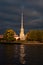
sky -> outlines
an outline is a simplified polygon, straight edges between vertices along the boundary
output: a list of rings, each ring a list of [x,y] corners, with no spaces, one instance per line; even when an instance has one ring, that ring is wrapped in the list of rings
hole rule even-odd
[[[23,7],[24,7],[23,10],[23,15],[24,19],[23,17],[24,23],[24,29],[26,34],[30,29],[43,29],[43,0],[0,0],[0,34],[2,34],[6,31],[5,30],[10,28],[13,29],[18,35],[20,32],[21,16],[22,8]]]

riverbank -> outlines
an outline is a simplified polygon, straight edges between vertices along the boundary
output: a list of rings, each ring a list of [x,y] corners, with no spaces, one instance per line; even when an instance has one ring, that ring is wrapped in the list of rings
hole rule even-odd
[[[17,41],[13,42],[0,42],[0,44],[43,44],[42,42],[34,41]]]

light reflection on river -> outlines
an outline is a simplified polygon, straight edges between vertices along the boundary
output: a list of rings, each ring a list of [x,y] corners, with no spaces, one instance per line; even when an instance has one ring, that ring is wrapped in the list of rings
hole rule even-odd
[[[31,45],[27,44],[29,45],[25,45],[19,44],[21,45],[15,44],[10,44],[12,45],[8,44],[10,45],[6,44],[7,45],[3,44],[0,44],[0,65],[4,65],[2,64],[7,65],[43,65],[43,44],[41,45],[35,45],[29,44]]]
[[[20,45],[20,62],[23,64],[25,64],[26,60],[25,62],[25,49],[24,45]]]

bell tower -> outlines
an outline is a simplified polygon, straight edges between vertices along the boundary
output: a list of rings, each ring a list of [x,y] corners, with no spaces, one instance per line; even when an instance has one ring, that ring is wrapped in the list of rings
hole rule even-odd
[[[24,28],[23,25],[23,11],[21,14],[21,24],[20,35],[20,40],[25,40]]]

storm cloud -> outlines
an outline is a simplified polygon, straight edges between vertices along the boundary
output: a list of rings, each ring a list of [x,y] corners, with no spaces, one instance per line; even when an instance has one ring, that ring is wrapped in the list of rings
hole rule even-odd
[[[17,33],[21,32],[20,31],[21,17],[22,7],[24,7],[23,10],[24,15],[23,13],[24,18],[22,19],[24,19],[24,23],[25,33],[27,32],[31,29],[43,29],[43,0],[0,0],[0,34],[4,33],[5,30],[9,28],[11,28],[15,30],[16,32]],[[15,29],[15,28],[16,28],[17,29]]]

